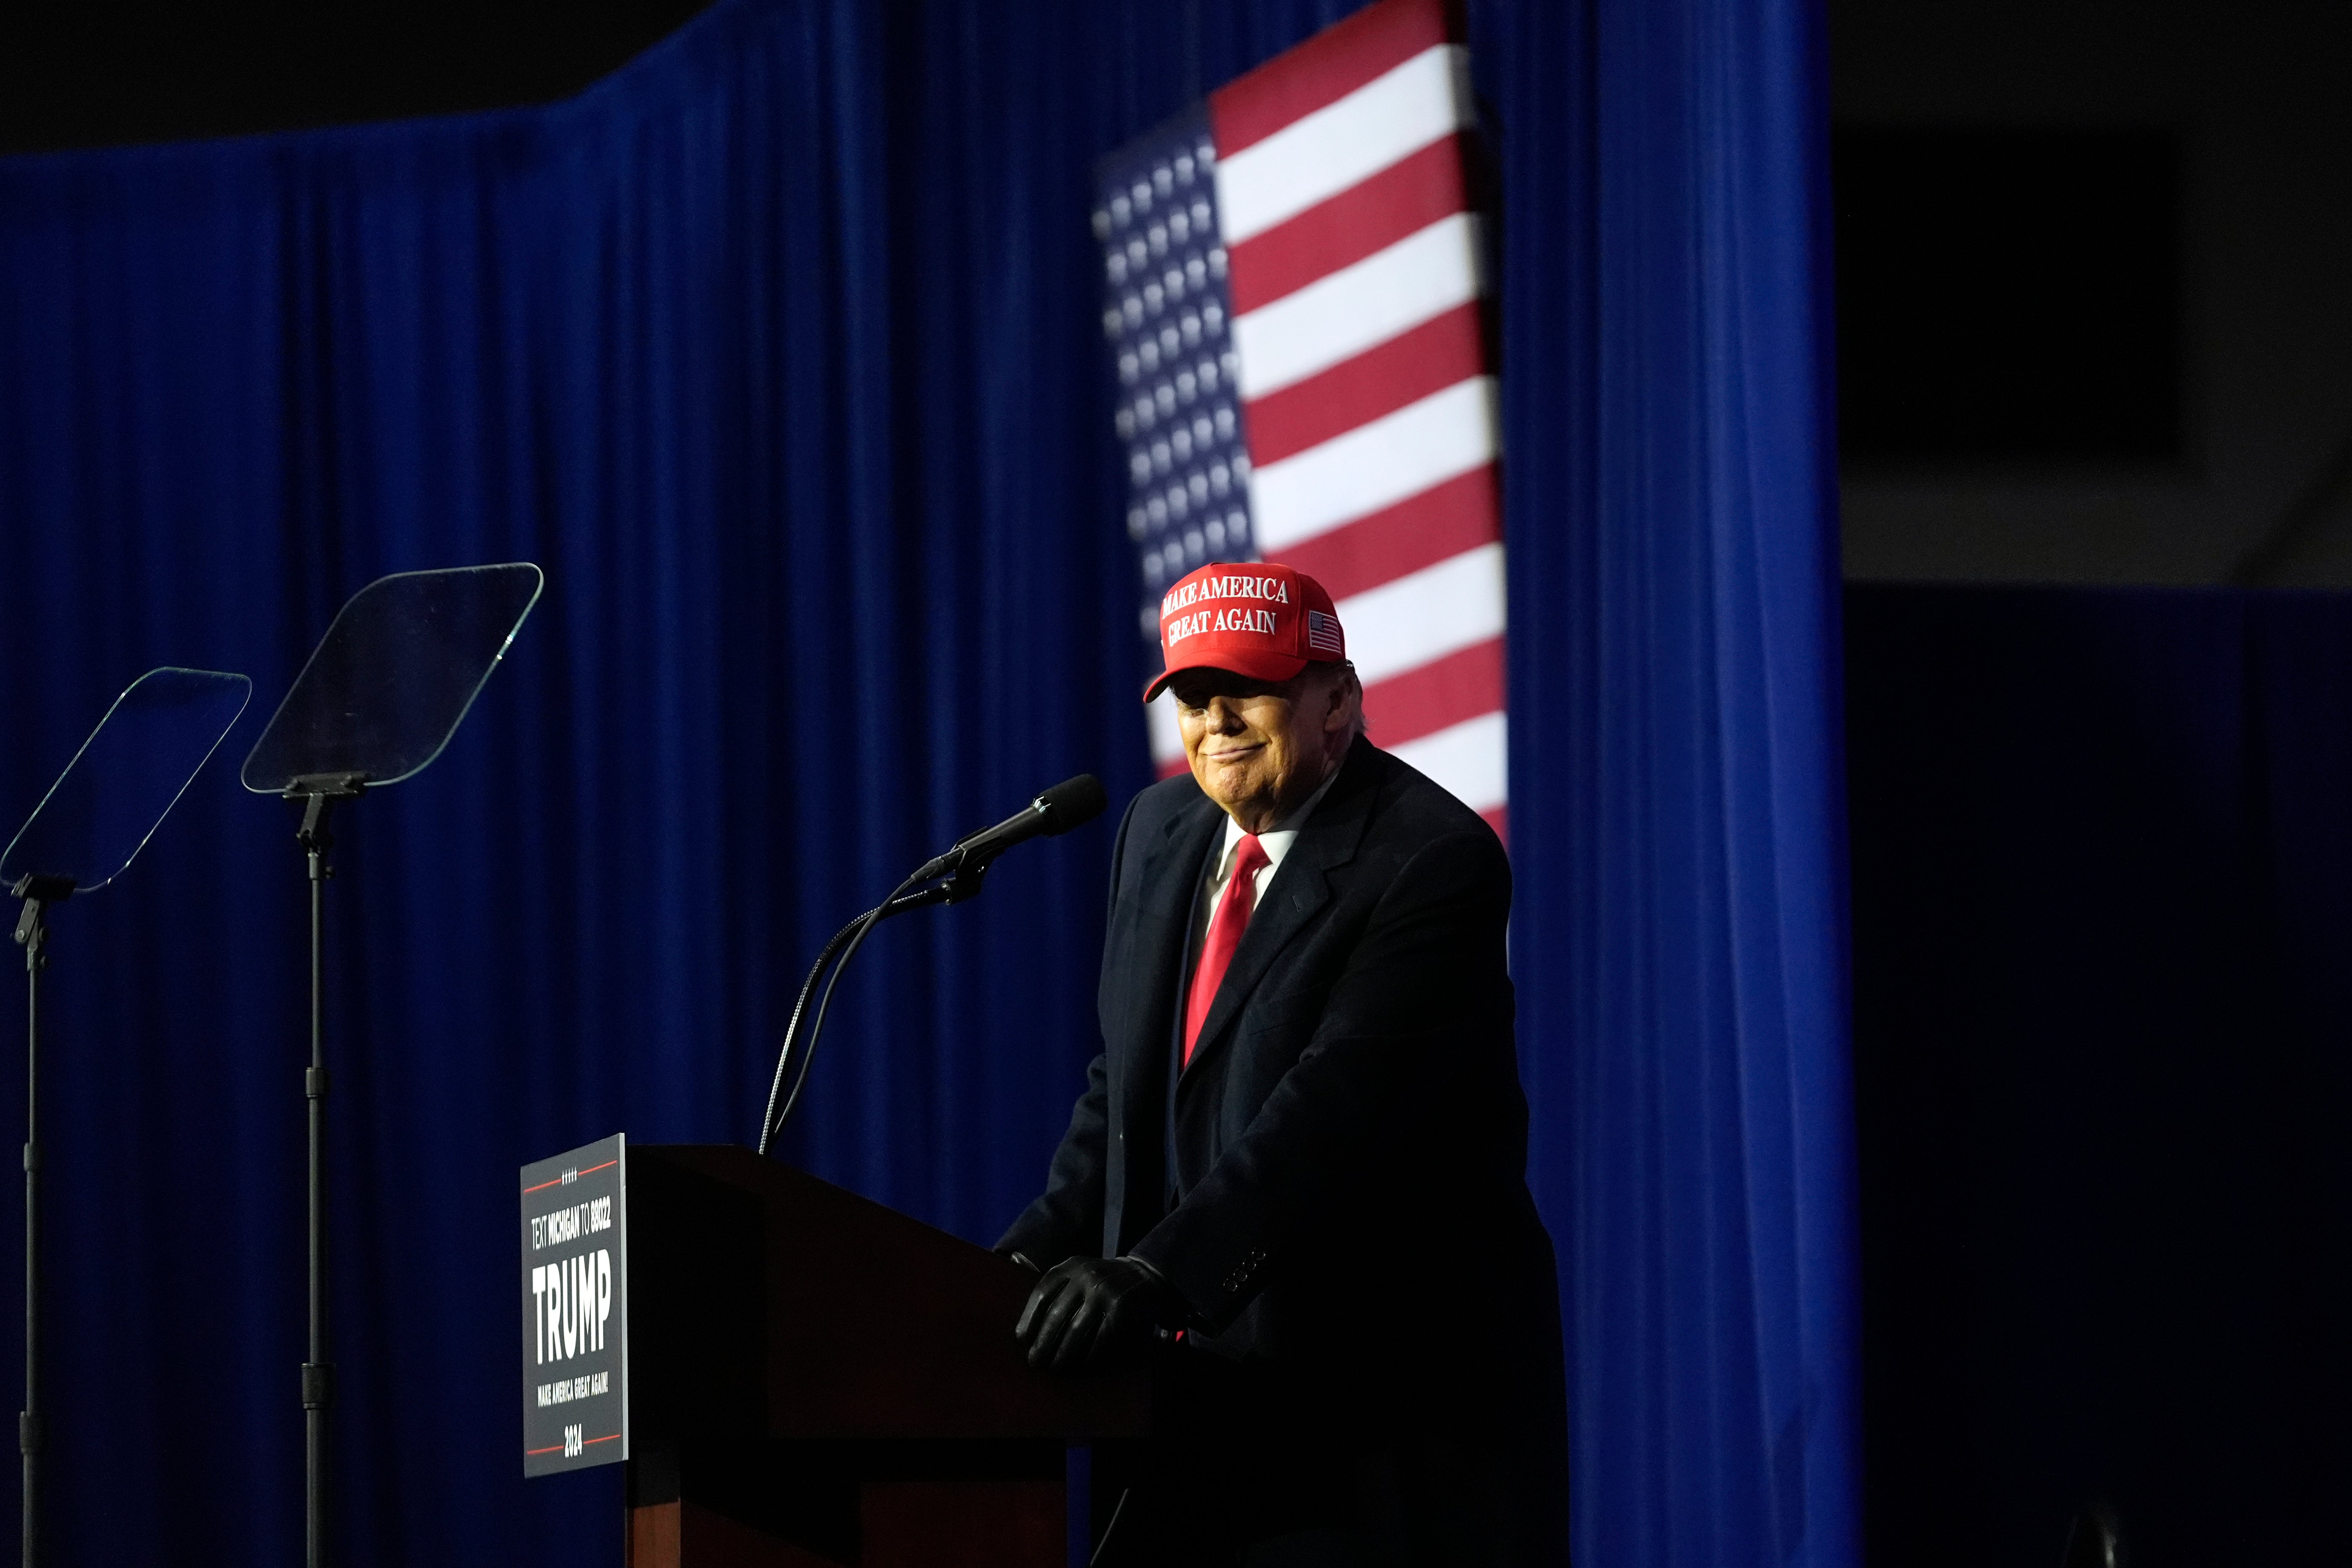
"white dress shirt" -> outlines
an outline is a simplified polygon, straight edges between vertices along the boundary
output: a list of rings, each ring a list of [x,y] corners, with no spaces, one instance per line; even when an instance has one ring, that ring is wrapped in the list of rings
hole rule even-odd
[[[1304,824],[1334,783],[1340,769],[1336,763],[1324,780],[1298,807],[1268,830],[1256,835],[1268,862],[1255,876],[1251,900],[1252,912],[1272,881]],[[1239,843],[1246,833],[1230,815],[1225,821],[1223,846],[1210,871],[1200,904],[1193,938],[1193,952],[1198,952],[1205,940],[1206,931],[1234,869]]]

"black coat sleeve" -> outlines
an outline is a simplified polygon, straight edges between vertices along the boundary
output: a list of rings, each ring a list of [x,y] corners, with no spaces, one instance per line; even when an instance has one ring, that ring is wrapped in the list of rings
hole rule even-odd
[[[1232,1322],[1297,1245],[1361,1212],[1367,1191],[1394,1178],[1401,1160],[1475,1160],[1479,1153],[1439,1124],[1510,1066],[1512,994],[1502,955],[1510,897],[1508,863],[1492,835],[1463,832],[1431,840],[1402,866],[1377,903],[1325,998],[1300,997],[1310,1010],[1291,1015],[1281,997],[1269,999],[1260,1028],[1298,1028],[1305,1047],[1239,1137],[1169,1215],[1131,1248],[1173,1281],[1212,1332]],[[1379,1260],[1365,1258],[1366,1278],[1378,1275]]]
[[[1087,1087],[1073,1109],[1070,1123],[1051,1162],[1045,1191],[1024,1210],[995,1245],[998,1252],[1018,1251],[1045,1269],[1070,1257],[1100,1255],[1104,1232],[1108,1120],[1108,1057],[1098,1053],[1088,1068]],[[1135,805],[1129,803],[1114,846],[1108,908],[1116,910]]]

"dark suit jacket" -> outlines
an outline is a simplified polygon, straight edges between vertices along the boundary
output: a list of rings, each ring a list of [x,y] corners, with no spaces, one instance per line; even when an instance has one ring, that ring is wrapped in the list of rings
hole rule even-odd
[[[1525,1185],[1527,1110],[1517,1079],[1505,940],[1511,876],[1500,842],[1484,821],[1413,768],[1360,739],[1265,891],[1181,1078],[1171,1071],[1198,893],[1227,819],[1186,775],[1154,784],[1130,803],[1116,847],[1098,1002],[1103,1042],[1041,1195],[998,1244],[1047,1267],[1071,1255],[1135,1255],[1156,1266],[1192,1304],[1192,1346],[1230,1361],[1255,1391],[1249,1420],[1302,1442],[1386,1452],[1441,1431],[1448,1441],[1561,1449],[1559,1326],[1552,1248]]]

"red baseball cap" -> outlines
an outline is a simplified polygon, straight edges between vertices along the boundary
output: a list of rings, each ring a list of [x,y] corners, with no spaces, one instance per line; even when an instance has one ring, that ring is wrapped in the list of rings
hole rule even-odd
[[[1289,680],[1312,662],[1338,662],[1346,658],[1344,635],[1329,595],[1315,579],[1285,564],[1262,562],[1208,564],[1182,577],[1163,597],[1159,623],[1164,671],[1146,687],[1144,700],[1154,700],[1172,675],[1189,668],[1215,668],[1269,681]]]

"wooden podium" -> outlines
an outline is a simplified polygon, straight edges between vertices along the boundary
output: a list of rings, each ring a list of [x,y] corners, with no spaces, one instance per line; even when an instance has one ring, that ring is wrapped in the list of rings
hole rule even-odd
[[[629,1459],[626,1561],[630,1568],[884,1568],[951,1563],[974,1568],[1057,1568],[1066,1562],[1065,1457],[1068,1444],[1144,1435],[1150,1418],[1146,1375],[1050,1379],[1026,1368],[1011,1332],[1034,1277],[993,1254],[742,1148],[723,1146],[632,1146],[627,1166]]]

